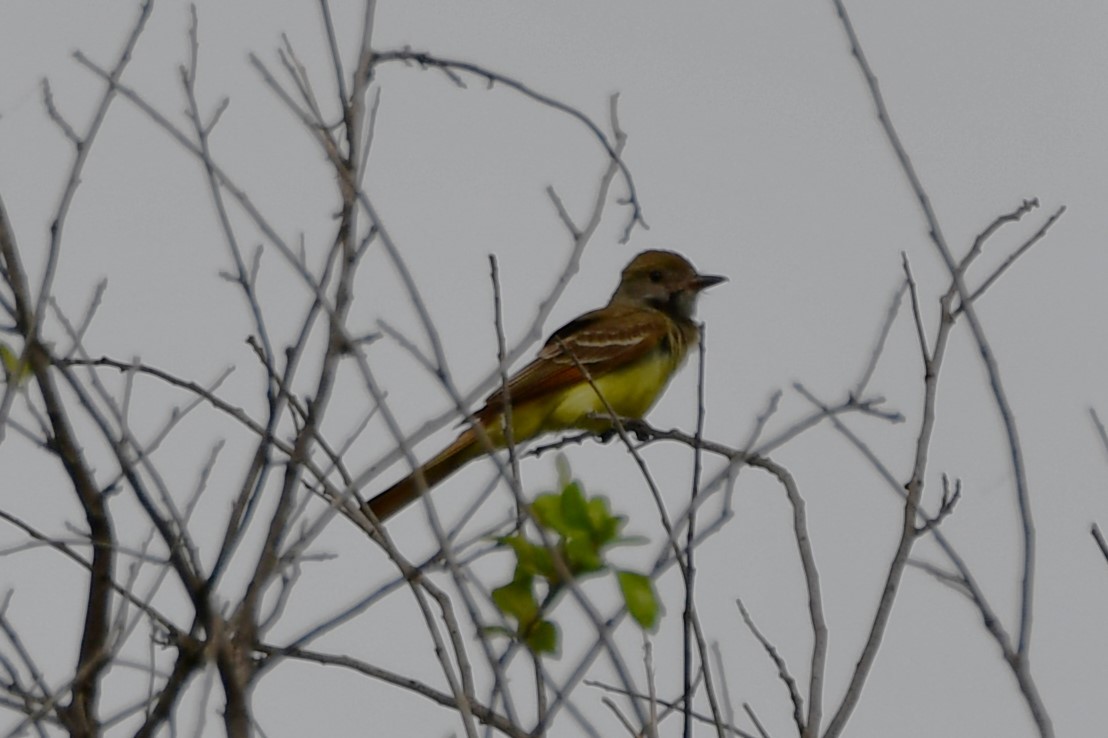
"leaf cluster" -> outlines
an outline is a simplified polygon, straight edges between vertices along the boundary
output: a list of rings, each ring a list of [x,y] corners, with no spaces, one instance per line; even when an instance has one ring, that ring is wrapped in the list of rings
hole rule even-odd
[[[530,536],[522,530],[497,540],[512,551],[516,561],[512,581],[492,591],[492,601],[501,612],[516,622],[515,632],[497,627],[492,630],[515,637],[536,654],[558,654],[558,627],[546,616],[569,581],[609,571],[614,572],[624,602],[632,618],[644,629],[652,629],[656,625],[660,609],[658,598],[649,577],[641,573],[609,566],[605,554],[615,545],[637,543],[636,539],[620,536],[627,518],[612,513],[608,499],[602,495],[588,497],[580,481],[569,477],[568,468],[563,464],[560,491],[541,494],[530,505],[531,520],[538,535]]]

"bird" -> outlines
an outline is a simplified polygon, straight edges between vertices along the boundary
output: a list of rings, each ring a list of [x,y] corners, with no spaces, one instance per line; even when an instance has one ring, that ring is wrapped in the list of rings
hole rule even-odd
[[[518,444],[547,433],[573,429],[597,432],[612,431],[611,413],[621,418],[640,419],[651,409],[700,337],[700,327],[694,320],[697,298],[704,289],[728,280],[724,276],[699,274],[685,257],[671,250],[645,250],[634,257],[622,271],[619,283],[606,306],[577,317],[555,331],[532,360],[487,397],[483,406],[472,414],[472,422],[450,445],[405,477],[371,499],[363,508],[379,521],[385,521],[469,462],[507,445],[505,430],[506,405],[510,405],[511,439]]]

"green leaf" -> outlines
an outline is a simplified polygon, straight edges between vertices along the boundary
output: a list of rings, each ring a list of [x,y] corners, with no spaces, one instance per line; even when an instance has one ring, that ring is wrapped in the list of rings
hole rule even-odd
[[[608,498],[602,495],[598,495],[588,499],[588,513],[592,528],[597,529],[606,523],[612,516],[610,509],[610,504]]]
[[[501,612],[516,619],[522,630],[531,624],[538,617],[539,607],[532,590],[530,577],[525,577],[493,590],[491,596],[494,603]]]
[[[516,632],[503,626],[497,625],[487,625],[480,629],[482,633],[488,636],[505,636],[511,638],[516,638]]]
[[[583,535],[567,538],[563,547],[565,559],[570,571],[576,575],[594,572],[603,568],[604,562],[599,550],[592,540]]]
[[[564,487],[561,494],[561,508],[566,528],[557,530],[565,535],[569,535],[572,530],[592,530],[588,506],[582,487],[578,482],[574,481]]]
[[[554,458],[558,481],[557,483],[559,488],[563,488],[572,481],[572,474],[570,465],[567,457],[564,453],[558,452]]]
[[[564,529],[565,525],[562,513],[561,496],[554,493],[547,493],[538,496],[531,504],[532,512],[539,524],[545,528],[556,531]]]
[[[623,570],[616,572],[620,588],[629,613],[636,622],[644,629],[653,629],[657,623],[659,611],[659,602],[651,580],[645,575],[635,572]]]
[[[543,654],[558,655],[558,634],[557,627],[550,621],[544,619],[536,622],[527,632],[524,642],[531,651],[537,654]]]
[[[505,536],[497,540],[500,544],[511,547],[515,553],[517,562],[517,579],[521,573],[529,575],[539,575],[546,576],[551,568],[549,552],[543,547],[529,541],[520,534]]]
[[[588,500],[588,515],[594,538],[599,545],[605,545],[613,541],[618,535],[626,521],[624,517],[611,514],[608,499],[602,496],[598,496]]]
[[[8,383],[17,386],[21,386],[30,376],[32,372],[29,363],[24,360],[18,355],[5,342],[0,342],[0,364],[2,364],[5,378]]]

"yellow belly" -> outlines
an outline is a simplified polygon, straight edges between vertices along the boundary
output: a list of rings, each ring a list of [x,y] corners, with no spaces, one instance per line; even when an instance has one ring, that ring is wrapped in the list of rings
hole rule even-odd
[[[608,410],[597,391],[619,417],[640,418],[646,414],[663,392],[675,367],[668,357],[659,353],[653,356],[647,357],[631,366],[593,380],[596,388],[586,382],[561,393],[549,416],[551,428],[608,428],[610,423],[589,417],[595,415],[608,415]]]
[[[637,419],[643,417],[659,398],[680,363],[670,352],[657,351],[624,368],[594,378],[595,388],[587,382],[568,388],[549,397],[528,402],[513,409],[512,425],[514,441],[520,442],[548,432],[574,428],[600,431],[610,428],[611,423],[595,416],[604,416],[609,414],[605,404],[596,393],[598,389],[617,416]],[[497,427],[488,429],[491,441],[498,447],[504,444],[502,430],[497,422]]]

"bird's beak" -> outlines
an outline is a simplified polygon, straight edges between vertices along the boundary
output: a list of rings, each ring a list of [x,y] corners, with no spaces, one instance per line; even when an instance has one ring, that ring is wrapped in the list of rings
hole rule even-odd
[[[719,275],[698,275],[693,278],[691,285],[694,290],[698,292],[720,283],[728,281],[727,277]]]

